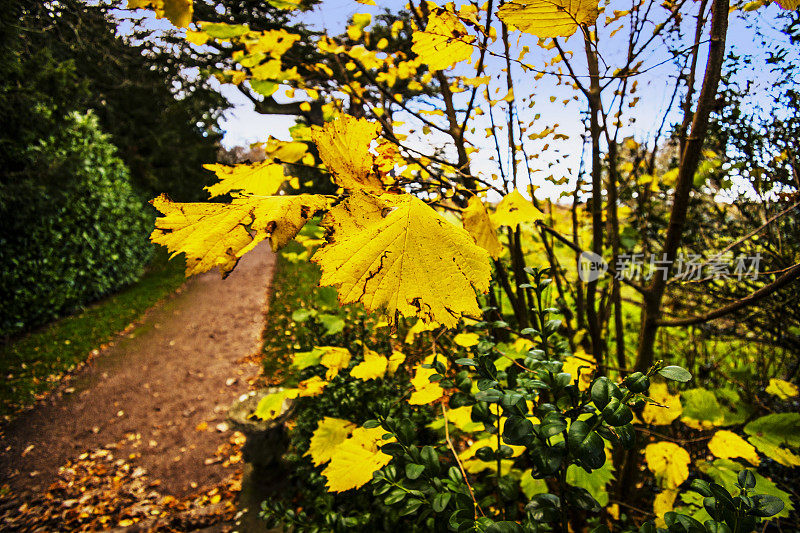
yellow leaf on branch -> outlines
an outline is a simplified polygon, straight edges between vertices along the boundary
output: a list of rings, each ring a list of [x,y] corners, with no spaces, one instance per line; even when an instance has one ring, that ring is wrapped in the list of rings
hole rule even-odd
[[[328,382],[323,380],[320,376],[314,376],[300,382],[297,387],[299,397],[314,397],[320,395],[328,384]]]
[[[360,487],[371,480],[374,472],[391,462],[392,456],[382,453],[379,449],[380,437],[386,432],[380,427],[370,429],[359,427],[354,430],[351,437],[340,443],[333,452],[329,464],[322,473],[328,480],[326,485],[329,491],[340,492]]]
[[[655,476],[660,486],[665,489],[675,489],[687,479],[689,474],[688,469],[691,459],[688,452],[677,444],[663,441],[647,445],[645,449],[645,458],[649,469]]]
[[[319,363],[329,369],[326,372],[326,379],[330,380],[331,379],[338,374],[339,370],[347,367],[351,358],[351,354],[347,348],[332,346],[319,347],[324,351]]]
[[[416,31],[413,35],[413,44],[412,49],[415,54],[424,60],[425,64],[432,70],[444,70],[453,66],[459,62],[470,58],[473,48],[471,43],[475,41],[475,37],[468,34],[466,28],[454,13],[441,9],[437,9],[431,13],[425,31]]]
[[[496,228],[490,219],[481,199],[476,196],[470,198],[467,206],[462,213],[462,219],[464,227],[473,237],[478,245],[488,251],[492,258],[497,259],[500,255],[503,249],[496,232]]]
[[[351,377],[367,381],[371,379],[378,379],[383,377],[386,372],[389,361],[383,356],[368,348],[364,348],[364,361],[355,366],[350,373]]]
[[[404,361],[406,356],[401,351],[393,351],[388,360],[387,368],[387,372],[391,375],[393,375]]]
[[[499,226],[509,226],[513,228],[524,222],[531,222],[544,219],[544,215],[528,200],[515,188],[514,191],[504,196],[498,205],[494,214],[492,221]]]
[[[708,445],[709,449],[714,456],[724,459],[737,458],[743,458],[755,466],[760,465],[760,459],[754,447],[740,436],[730,431],[724,430],[718,430],[714,435]]]
[[[415,366],[415,375],[410,381],[415,389],[409,400],[409,404],[416,405],[426,405],[440,398],[444,395],[444,391],[438,382],[432,382],[428,379],[433,375],[437,373],[434,368],[424,368],[423,365],[432,365],[435,359],[435,355],[431,355]]]
[[[797,385],[781,379],[775,378],[771,378],[768,385],[765,390],[768,393],[784,400],[795,397],[799,394]]]
[[[678,494],[678,490],[673,490],[667,489],[656,495],[653,505],[653,512],[656,516],[659,527],[663,527],[666,525],[663,518],[666,513],[674,510],[674,504]]]
[[[175,26],[181,28],[187,27],[191,23],[193,10],[193,5],[192,0],[128,0],[128,9],[151,8],[155,11],[157,18],[166,18]]]
[[[353,423],[342,419],[330,417],[326,417],[318,422],[317,428],[312,435],[309,444],[309,448],[307,454],[310,455],[315,466],[322,465],[330,460],[337,446],[346,440],[357,426]]]
[[[220,181],[204,188],[209,192],[211,199],[234,191],[238,191],[249,194],[263,196],[270,196],[278,192],[286,179],[282,165],[267,160],[259,163],[249,164],[240,164],[232,166],[220,164],[207,164],[203,167],[214,172]]]
[[[289,404],[288,402],[298,396],[298,389],[282,389],[276,392],[268,394],[260,400],[253,414],[253,416],[261,420],[266,421],[273,420],[285,412]]]
[[[666,383],[655,383],[650,387],[648,395],[659,405],[647,403],[642,413],[642,417],[645,423],[653,425],[668,425],[682,414],[683,410],[680,400],[680,395],[673,395],[669,393]]]
[[[162,195],[151,201],[152,205],[165,215],[157,219],[151,237],[152,242],[166,246],[174,254],[184,253],[186,257],[186,276],[197,274],[218,267],[224,277],[234,268],[240,257],[264,239],[269,238],[273,250],[279,249],[290,241],[313,215],[327,206],[326,198],[318,195],[272,196],[261,198],[238,198],[230,204],[202,203],[177,203]]]
[[[436,321],[448,327],[455,327],[462,316],[481,316],[474,290],[487,292],[491,273],[489,254],[477,245],[466,231],[452,224],[419,199],[410,195],[384,195],[365,208],[359,204],[367,201],[364,195],[354,197],[330,210],[325,224],[334,229],[328,244],[316,252],[312,259],[322,267],[320,284],[336,286],[341,304],[361,301],[367,310],[385,309],[392,323],[397,312],[405,316],[418,316],[427,322]],[[384,207],[379,213],[376,208],[381,202]],[[343,233],[336,228],[350,230]]]
[[[502,5],[497,13],[501,20],[514,29],[535,35],[540,38],[568,37],[575,33],[579,26],[592,24],[596,21],[599,12],[597,0],[513,0]]]
[[[384,190],[383,184],[377,175],[372,172],[374,157],[370,150],[370,144],[378,137],[379,129],[379,124],[365,119],[357,119],[348,115],[343,115],[328,123],[323,127],[312,130],[312,138],[317,146],[320,157],[332,174],[334,182],[345,189],[362,189],[375,192]]]
[[[474,333],[459,333],[453,338],[454,343],[460,346],[465,347],[469,347],[474,346],[478,344],[480,340],[478,334]]]

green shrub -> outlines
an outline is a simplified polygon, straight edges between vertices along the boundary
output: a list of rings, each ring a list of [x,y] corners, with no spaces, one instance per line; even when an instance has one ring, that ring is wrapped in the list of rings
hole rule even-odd
[[[4,178],[0,186],[0,218],[4,222],[0,238],[0,283],[4,297],[0,319],[0,335],[5,336],[48,321],[138,279],[153,250],[147,238],[152,215],[130,185],[128,169],[115,154],[116,149],[101,130],[94,114],[69,114],[66,127],[33,145],[20,148],[28,152],[26,168]]]

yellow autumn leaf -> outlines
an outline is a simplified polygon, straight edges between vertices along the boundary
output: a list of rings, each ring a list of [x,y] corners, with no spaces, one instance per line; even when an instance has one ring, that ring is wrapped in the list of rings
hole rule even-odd
[[[388,364],[388,360],[383,356],[368,348],[364,348],[364,361],[355,366],[350,373],[351,377],[367,381],[371,379],[375,379],[382,378],[386,372]]]
[[[276,194],[286,179],[282,165],[267,160],[259,163],[249,164],[240,164],[232,166],[220,164],[207,164],[203,167],[214,172],[221,181],[205,188],[212,198],[235,191],[262,196],[270,196]]]
[[[383,190],[383,185],[379,178],[372,171],[374,157],[370,150],[370,143],[378,137],[379,129],[379,124],[365,119],[357,119],[348,115],[342,115],[333,121],[326,123],[323,128],[316,128],[312,130],[312,138],[317,147],[320,157],[331,173],[336,184],[347,189],[362,189],[375,192]]]
[[[544,215],[528,200],[515,188],[514,191],[504,196],[498,205],[492,219],[494,223],[500,226],[509,226],[513,228],[524,222],[531,222],[544,219]]]
[[[780,7],[786,10],[795,10],[800,9],[800,0],[778,0],[777,2]]]
[[[184,253],[186,257],[186,276],[207,271],[217,266],[224,277],[234,268],[240,257],[268,237],[273,251],[278,250],[290,241],[313,215],[327,206],[327,199],[317,195],[273,196],[258,198],[237,198],[230,204],[206,203],[175,203],[162,195],[151,201],[152,206],[165,215],[157,219],[151,237],[152,242],[166,246],[173,255]]]
[[[748,438],[749,443],[756,447],[763,454],[782,465],[789,467],[795,467],[800,466],[800,457],[788,449],[777,445],[764,437],[756,436],[752,436]]]
[[[392,375],[396,372],[399,367],[405,360],[406,356],[401,352],[397,350],[393,351],[388,360],[387,368],[387,372]]]
[[[331,457],[337,446],[346,440],[357,426],[353,423],[342,419],[330,417],[326,417],[318,422],[317,428],[313,433],[309,442],[309,448],[307,454],[311,456],[314,465],[318,466],[330,461]]]
[[[326,379],[329,380],[338,374],[339,370],[346,367],[349,363],[351,358],[351,354],[348,349],[340,347],[330,346],[320,347],[320,349],[324,351],[319,363],[329,369],[326,372]]]
[[[664,515],[668,512],[673,511],[676,498],[678,494],[678,490],[671,490],[667,489],[656,495],[653,505],[653,512],[657,518],[657,525],[660,527],[665,527],[665,523],[663,519]]]
[[[467,59],[471,56],[473,49],[472,43],[476,38],[468,34],[466,28],[454,14],[442,9],[435,9],[429,16],[427,25],[424,31],[416,31],[413,35],[413,43],[412,50],[418,57],[422,58],[426,65],[432,70],[444,70],[451,67],[457,63]]]
[[[320,376],[314,376],[300,382],[297,387],[299,397],[314,397],[320,395],[328,384],[328,382],[323,380]]]
[[[291,163],[295,163],[303,158],[308,152],[308,148],[307,143],[295,141],[287,142],[274,139],[270,139],[264,148],[265,152],[268,157],[282,162]]]
[[[361,301],[368,311],[385,308],[389,320],[393,323],[396,312],[406,316],[416,315],[426,322],[435,321],[447,327],[455,327],[462,316],[481,316],[474,290],[484,293],[488,290],[491,268],[488,253],[477,245],[465,230],[452,224],[418,198],[410,195],[382,196],[385,207],[381,212],[362,210],[359,204],[363,197],[354,197],[330,210],[326,225],[333,228],[363,228],[359,231],[334,231],[327,245],[317,251],[312,260],[320,265],[322,270],[320,284],[336,286],[341,304]]]
[[[477,345],[479,342],[479,336],[474,333],[459,333],[454,337],[453,342],[458,345],[464,347],[469,347]]]
[[[566,357],[563,364],[562,372],[568,373],[572,376],[573,380],[577,380],[580,371],[580,379],[577,383],[579,390],[584,391],[588,389],[591,383],[594,372],[596,368],[596,364],[592,356],[584,353],[578,353],[574,355]],[[578,355],[581,357],[576,357]]]
[[[796,385],[784,380],[775,378],[770,378],[769,385],[765,388],[766,392],[784,400],[798,396],[798,387]]]
[[[737,434],[726,430],[718,430],[714,435],[708,445],[710,452],[715,456],[722,459],[739,458],[743,458],[755,466],[760,465],[760,459],[754,447]]]
[[[653,474],[661,487],[667,489],[675,489],[687,479],[689,474],[688,467],[691,461],[689,454],[686,450],[674,443],[662,441],[648,445],[645,449],[645,459],[649,469]]]
[[[190,30],[186,30],[186,40],[190,43],[197,45],[203,45],[209,40],[210,36],[204,32],[200,31]]]
[[[670,394],[666,383],[654,383],[649,390],[649,396],[660,405],[647,403],[644,408],[642,413],[642,417],[645,423],[653,425],[669,425],[682,414],[683,410],[680,400],[680,395],[674,395]]]
[[[157,18],[166,18],[175,26],[180,28],[187,27],[191,22],[193,10],[193,5],[192,0],[128,0],[128,9],[151,8],[155,11]]]
[[[389,463],[392,457],[379,451],[379,444],[382,435],[385,431],[380,427],[369,429],[359,427],[354,430],[351,437],[345,440],[336,447],[331,456],[329,464],[322,473],[326,478],[328,490],[334,492],[340,492],[360,487],[371,480],[373,473]]]
[[[497,231],[495,226],[492,222],[480,198],[474,196],[470,198],[467,206],[462,213],[462,219],[464,227],[473,237],[478,245],[488,251],[492,258],[497,259],[500,255],[503,248],[497,236]]]
[[[499,18],[512,28],[535,35],[540,38],[568,37],[575,33],[581,24],[589,25],[595,22],[599,13],[597,0],[515,0],[503,4],[498,11]]]
[[[433,375],[437,373],[434,368],[424,368],[423,365],[432,365],[435,359],[435,355],[431,355],[415,366],[415,372],[414,376],[409,382],[414,386],[415,390],[410,397],[408,403],[412,405],[426,405],[440,398],[444,395],[444,391],[438,382],[432,382],[428,379]]]
[[[472,406],[464,406],[452,409],[446,411],[448,423],[461,431],[468,433],[475,433],[480,431],[484,428],[484,424],[480,422],[475,422],[471,420]],[[444,429],[444,417],[439,417],[427,426],[432,429]]]
[[[268,394],[260,400],[253,414],[253,416],[264,421],[268,421],[278,417],[285,412],[288,407],[290,401],[298,396],[298,389],[281,389],[283,390]]]

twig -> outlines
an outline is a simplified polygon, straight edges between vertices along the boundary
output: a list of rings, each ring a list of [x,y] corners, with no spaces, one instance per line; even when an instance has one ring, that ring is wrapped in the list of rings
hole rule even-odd
[[[441,407],[444,419],[444,425],[446,442],[456,461],[461,472],[468,489],[474,505],[474,517],[476,521],[478,517],[478,512],[485,517],[485,515],[476,499],[472,488],[470,484],[466,473],[455,449],[450,438],[448,426],[449,422],[448,421],[446,408],[444,404],[441,404]]]

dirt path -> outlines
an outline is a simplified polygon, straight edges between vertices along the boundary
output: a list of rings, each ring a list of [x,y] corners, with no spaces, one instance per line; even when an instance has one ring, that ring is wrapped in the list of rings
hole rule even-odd
[[[229,441],[231,433],[224,422],[229,403],[248,390],[248,379],[256,374],[259,366],[242,360],[259,350],[269,281],[275,258],[264,244],[243,258],[236,270],[224,281],[217,272],[210,272],[190,280],[181,293],[148,312],[141,325],[121,338],[83,369],[70,384],[76,392],[59,396],[12,421],[0,438],[0,484],[7,484],[13,495],[42,493],[59,475],[59,467],[77,461],[84,452],[104,448],[143,471],[160,493],[179,497],[218,483],[230,474],[226,464],[214,453]]]

